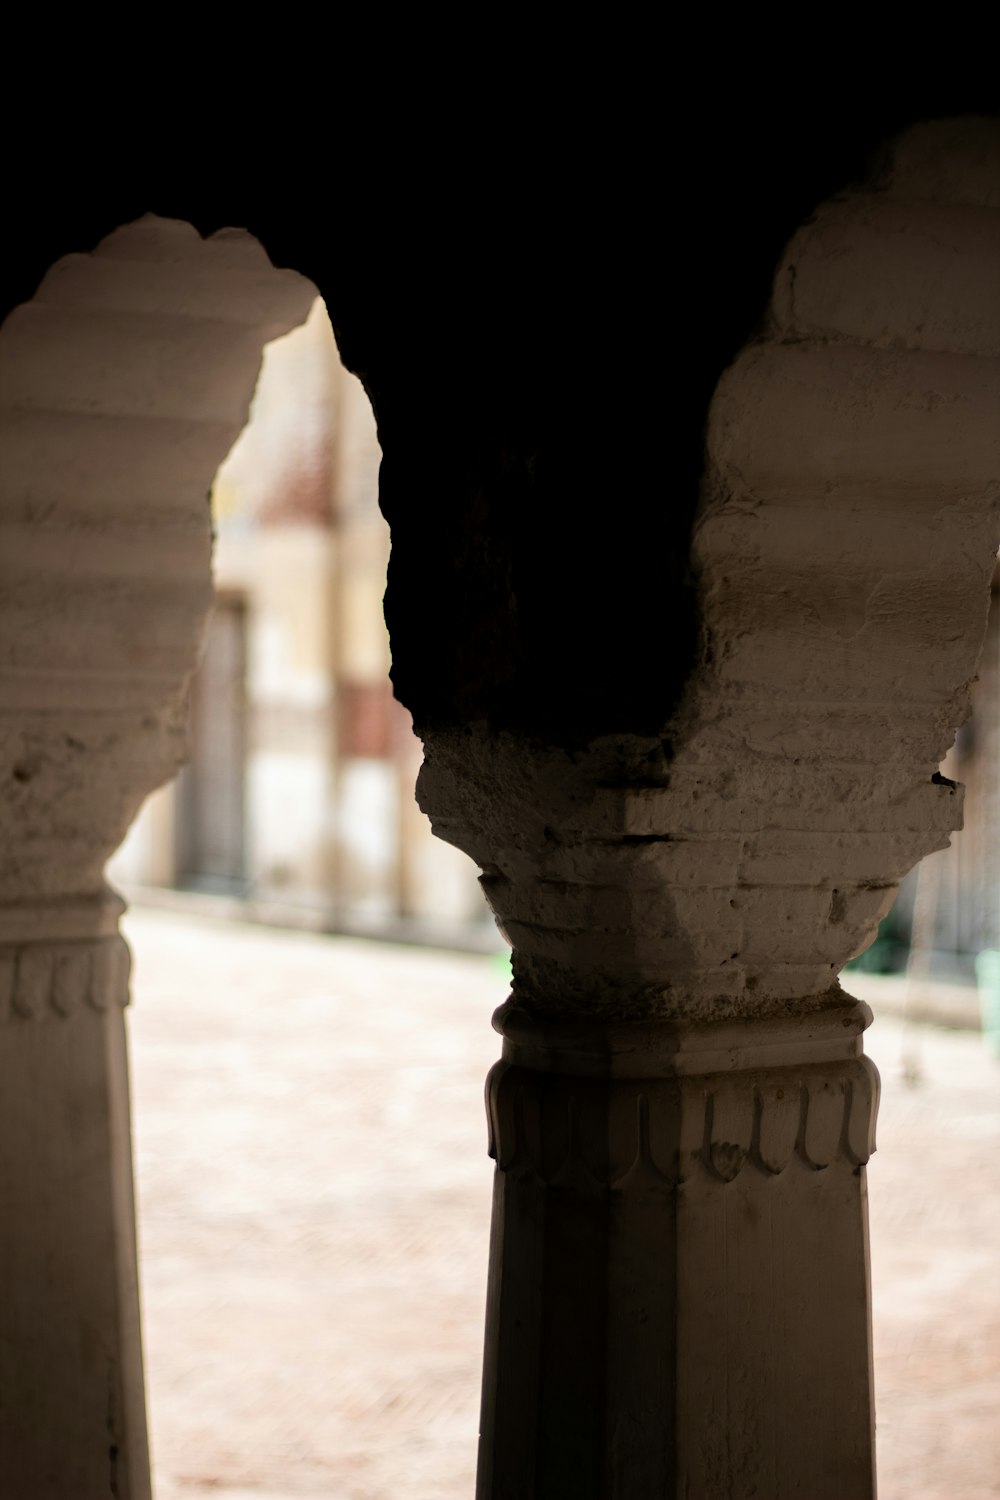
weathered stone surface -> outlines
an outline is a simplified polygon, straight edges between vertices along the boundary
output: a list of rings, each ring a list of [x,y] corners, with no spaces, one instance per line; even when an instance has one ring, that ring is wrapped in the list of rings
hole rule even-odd
[[[13,311],[0,332],[0,696],[0,777],[9,789],[11,826],[0,871],[0,899],[98,893],[104,861],[121,839],[142,797],[176,770],[185,752],[185,693],[211,599],[209,490],[217,466],[245,423],[265,341],[306,318],[316,290],[301,276],[272,268],[259,244],[241,231],[224,231],[204,241],[191,226],[150,216],[116,231],[90,255],[73,255],[53,266],[32,301]]]
[[[960,203],[1000,209],[1000,134],[996,115],[980,116],[969,114],[950,119],[929,120],[913,125],[892,142],[880,180],[880,185],[888,195],[919,204]]]
[[[6,791],[0,906],[0,1279],[10,1289],[0,1319],[0,1493],[41,1500],[103,1495],[139,1500],[149,1495],[135,1248],[125,1031],[129,954],[116,926],[122,904],[105,889],[102,870],[145,795],[174,772],[186,753],[185,697],[211,599],[209,490],[215,470],[246,420],[264,341],[305,318],[316,291],[301,276],[275,271],[250,236],[229,232],[204,240],[189,226],[150,217],[117,231],[90,256],[74,255],[54,266],[31,302],[15,309],[0,331],[0,782]]]
[[[968,708],[968,689],[982,641],[1000,527],[1000,219],[982,174],[995,149],[996,126],[982,123],[973,131],[941,127],[972,153],[961,204],[932,193],[941,138],[922,129],[896,143],[888,182],[827,204],[792,240],[776,279],[772,317],[721,380],[710,413],[703,494],[692,541],[702,623],[702,655],[676,715],[657,736],[621,735],[566,749],[469,725],[464,731],[429,733],[420,795],[440,834],[465,848],[483,867],[485,891],[514,947],[515,999],[530,1009],[701,1017],[774,1014],[827,1003],[841,965],[869,943],[902,875],[961,822],[961,790],[937,771]]]
[[[935,350],[994,356],[1000,353],[1000,279],[996,276],[1000,252],[1000,205],[923,203],[915,215],[912,201],[858,193],[821,207],[814,221],[796,234],[775,284],[772,316],[783,337],[857,339],[878,348]]]

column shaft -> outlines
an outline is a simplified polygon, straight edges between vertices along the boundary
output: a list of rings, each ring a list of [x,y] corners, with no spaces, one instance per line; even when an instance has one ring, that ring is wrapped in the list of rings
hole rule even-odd
[[[128,952],[120,936],[106,935],[84,940],[46,940],[0,947],[3,1023],[0,1027],[0,1345],[0,1493],[9,1500],[146,1500],[150,1493],[141,1350],[129,1118],[128,1069],[123,1007],[127,998]],[[68,910],[56,910],[56,925],[67,925]],[[115,925],[117,907],[96,925]],[[35,913],[35,929],[46,927],[44,910]]]
[[[866,1008],[849,1003],[785,1022],[675,1026],[535,1025],[511,1010],[499,1017],[508,1041],[487,1086],[492,1149],[496,1162],[478,1500],[639,1500],[810,1496],[810,1500],[868,1500],[875,1495],[865,1165],[871,1150],[878,1077],[859,1049]]]

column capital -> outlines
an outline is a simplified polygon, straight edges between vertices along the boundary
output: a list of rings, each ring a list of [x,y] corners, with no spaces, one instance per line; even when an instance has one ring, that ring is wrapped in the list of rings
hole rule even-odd
[[[860,1002],[849,1002],[805,1017],[680,1028],[669,1023],[602,1026],[580,1022],[537,1021],[509,1004],[498,1011],[493,1023],[504,1036],[503,1056],[490,1073],[486,1092],[491,1154],[501,1172],[551,1185],[569,1180],[596,1190],[625,1190],[642,1170],[671,1190],[696,1177],[730,1183],[745,1167],[775,1177],[794,1163],[817,1172],[840,1160],[854,1170],[866,1164],[874,1150],[879,1084],[877,1069],[862,1053],[861,1037],[872,1012]]]
[[[870,1006],[841,992],[841,1003],[778,1017],[727,1018],[707,1023],[668,1020],[605,1021],[595,1016],[534,1015],[510,998],[493,1013],[493,1028],[504,1037],[503,1060],[541,1072],[620,1079],[717,1074],[847,1061],[862,1055],[862,1034],[874,1020]]]
[[[635,735],[607,736],[583,746],[554,746],[477,726],[424,732],[425,756],[417,794],[438,835],[461,848],[480,865],[485,895],[512,949],[516,1002],[539,1014],[710,1022],[818,1011],[838,1002],[837,974],[847,959],[864,948],[895,897],[900,839],[917,847],[925,834],[892,832],[894,824],[952,819],[955,787],[931,782],[911,795],[889,767],[880,777],[849,776],[837,782],[835,800],[821,798],[822,763],[774,758],[763,766],[758,758],[674,747],[668,740]]]
[[[94,897],[39,899],[0,905],[0,1022],[37,1021],[68,1018],[84,1006],[98,1012],[128,1004],[131,959],[128,947],[117,928],[125,902],[108,886]]]

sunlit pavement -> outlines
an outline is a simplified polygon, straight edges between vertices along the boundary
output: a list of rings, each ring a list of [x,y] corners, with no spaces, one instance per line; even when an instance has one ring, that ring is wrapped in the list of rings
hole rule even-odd
[[[481,1086],[499,1047],[488,1018],[506,994],[503,972],[487,959],[301,935],[141,909],[125,920],[136,957],[131,1033],[148,1392],[156,1500],[286,1500],[305,1495],[335,1500],[472,1500],[491,1173],[486,1154]],[[902,1082],[900,1023],[881,1019],[868,1035],[884,1084],[878,1152],[870,1170],[881,1500],[982,1500],[1000,1495],[1000,1068],[973,1035],[922,1029],[909,1037],[921,1081]],[[877,980],[864,976],[853,987],[877,1003]]]

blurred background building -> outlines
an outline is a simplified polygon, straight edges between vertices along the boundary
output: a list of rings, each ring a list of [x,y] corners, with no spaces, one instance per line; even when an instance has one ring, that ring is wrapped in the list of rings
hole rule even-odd
[[[479,890],[474,867],[464,854],[434,838],[413,797],[422,752],[405,709],[393,698],[388,678],[389,650],[382,609],[390,535],[377,503],[380,452],[371,406],[359,381],[342,366],[322,300],[317,300],[305,325],[266,347],[249,423],[217,474],[211,499],[215,530],[216,602],[191,700],[191,758],[179,778],[150,797],[109,869],[111,879],[131,892],[179,890],[232,899],[261,919],[462,946],[502,946]]]

